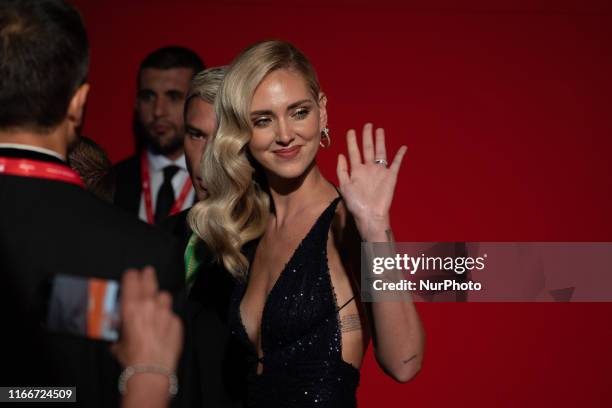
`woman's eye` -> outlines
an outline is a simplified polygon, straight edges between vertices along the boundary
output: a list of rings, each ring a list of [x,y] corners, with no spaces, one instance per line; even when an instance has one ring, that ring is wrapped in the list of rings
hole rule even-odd
[[[294,118],[299,119],[303,119],[308,115],[309,111],[308,109],[298,109],[294,114]]]
[[[254,121],[254,126],[257,127],[263,127],[267,126],[270,122],[270,119],[266,118],[261,118]]]

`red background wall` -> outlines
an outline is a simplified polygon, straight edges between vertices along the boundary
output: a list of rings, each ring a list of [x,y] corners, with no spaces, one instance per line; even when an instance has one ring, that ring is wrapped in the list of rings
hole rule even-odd
[[[319,161],[324,173],[334,180],[336,154],[345,150],[344,133],[369,121],[385,128],[393,153],[401,143],[408,146],[392,214],[398,240],[439,241],[612,241],[611,186],[612,108],[612,5],[604,1],[497,1],[494,5],[482,0],[455,2],[444,0],[410,2],[319,0],[298,3],[276,0],[217,1],[213,3],[189,1],[78,1],[74,1],[88,24],[92,52],[90,77],[92,86],[84,133],[100,143],[115,161],[132,154],[131,120],[138,63],[147,53],[160,46],[174,44],[192,47],[211,66],[227,64],[242,48],[260,39],[279,38],[293,42],[312,59],[328,97],[333,147],[320,152]],[[426,364],[417,378],[406,385],[395,384],[378,369],[370,352],[363,368],[359,398],[361,406],[416,406],[421,407],[612,406],[612,345],[611,304],[418,304],[427,332]]]

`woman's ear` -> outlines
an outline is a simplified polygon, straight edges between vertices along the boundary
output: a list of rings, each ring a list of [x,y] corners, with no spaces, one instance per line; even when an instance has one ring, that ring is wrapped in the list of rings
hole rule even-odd
[[[319,95],[318,106],[319,104],[320,125],[321,129],[327,127],[328,119],[326,107],[327,103],[327,96],[322,92],[320,92]]]

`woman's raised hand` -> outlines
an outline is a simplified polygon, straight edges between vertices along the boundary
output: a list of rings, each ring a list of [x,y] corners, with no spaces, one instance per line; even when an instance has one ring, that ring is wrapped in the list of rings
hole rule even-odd
[[[390,229],[389,220],[389,212],[401,163],[407,148],[401,145],[392,162],[388,167],[384,132],[382,128],[376,129],[376,143],[373,139],[373,125],[369,123],[363,127],[363,161],[356,138],[356,132],[352,129],[347,132],[347,141],[350,170],[345,156],[340,154],[338,158],[337,173],[340,185],[340,190],[348,209],[352,213],[362,238],[368,241],[377,241],[384,237],[386,231]]]
[[[121,288],[121,316],[122,324],[120,342],[113,344],[112,350],[115,356],[124,367],[140,364],[161,366],[171,372],[175,371],[180,352],[182,348],[183,332],[181,320],[172,312],[172,296],[166,292],[159,291],[155,272],[152,267],[145,267],[142,271],[134,269],[126,271],[122,279]]]

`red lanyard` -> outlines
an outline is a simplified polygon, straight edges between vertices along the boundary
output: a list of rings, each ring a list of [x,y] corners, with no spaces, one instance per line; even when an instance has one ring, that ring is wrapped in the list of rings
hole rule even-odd
[[[42,161],[27,159],[0,157],[0,174],[4,174],[24,177],[48,179],[75,184],[84,188],[84,184],[79,175],[74,171],[65,165],[51,163]]]
[[[151,184],[149,169],[149,163],[147,153],[145,150],[141,156],[141,171],[142,187],[144,196],[146,217],[149,224],[155,224],[152,205]],[[191,181],[188,176],[182,189],[171,210],[169,216],[173,215],[180,212],[191,189]]]

